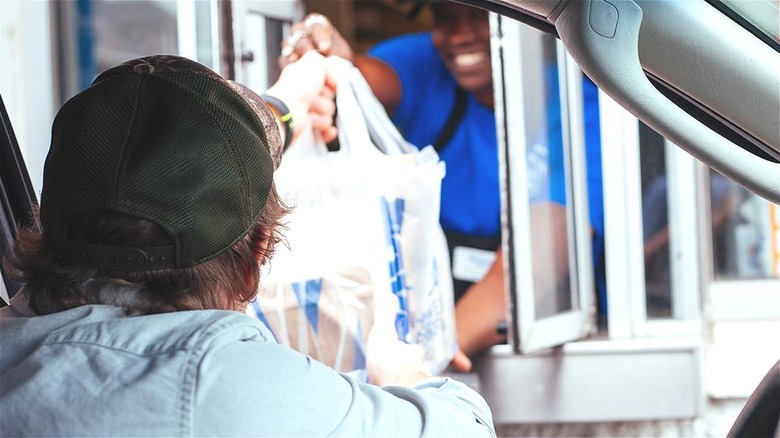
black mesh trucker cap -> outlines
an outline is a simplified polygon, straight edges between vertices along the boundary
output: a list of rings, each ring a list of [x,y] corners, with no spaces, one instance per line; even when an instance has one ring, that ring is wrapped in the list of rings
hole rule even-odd
[[[43,227],[56,256],[82,264],[130,270],[188,267],[204,262],[226,250],[250,231],[264,208],[271,187],[274,167],[265,130],[258,114],[227,82],[206,67],[184,58],[168,56],[156,56],[130,61],[101,74],[90,87],[67,102],[58,113],[53,124],[51,147],[45,163],[40,213]],[[66,234],[69,220],[76,215],[93,210],[104,210],[149,220],[165,229],[176,243],[171,247],[143,248],[108,247],[72,240]],[[171,59],[182,65],[196,65],[196,69],[171,69]]]

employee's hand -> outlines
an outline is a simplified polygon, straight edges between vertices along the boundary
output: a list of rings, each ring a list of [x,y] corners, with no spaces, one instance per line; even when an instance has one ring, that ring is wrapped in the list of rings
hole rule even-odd
[[[454,369],[459,372],[470,372],[473,366],[472,362],[469,358],[463,351],[459,349],[451,361],[450,366]]]
[[[309,129],[313,129],[316,136],[326,143],[336,138],[338,133],[334,124],[336,80],[331,73],[325,57],[312,51],[300,57],[296,62],[288,64],[281,72],[279,79],[266,93],[282,100],[288,107],[295,123],[294,137]]]
[[[351,61],[353,60],[353,52],[349,45],[326,16],[316,13],[311,13],[303,21],[293,24],[290,36],[282,41],[282,49],[279,63],[282,68],[300,58],[308,51],[315,51],[325,56],[338,56]]]

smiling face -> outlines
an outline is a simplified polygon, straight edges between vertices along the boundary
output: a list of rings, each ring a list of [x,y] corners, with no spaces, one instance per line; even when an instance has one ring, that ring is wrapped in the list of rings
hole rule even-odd
[[[448,69],[453,75],[460,86],[475,95],[479,101],[492,108],[493,102],[492,73],[490,58],[490,33],[488,15],[487,11],[460,4],[443,2],[433,4],[434,26],[431,32],[433,44]]]

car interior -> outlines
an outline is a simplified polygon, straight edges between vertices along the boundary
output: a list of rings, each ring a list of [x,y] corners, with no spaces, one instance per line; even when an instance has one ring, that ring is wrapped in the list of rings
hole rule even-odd
[[[654,130],[725,176],[773,203],[780,203],[780,147],[778,75],[780,71],[780,40],[764,37],[760,44],[748,41],[750,23],[738,23],[722,14],[713,14],[708,2],[690,2],[647,0],[594,0],[586,1],[544,0],[456,0],[461,3],[483,8],[525,24],[559,39],[580,67],[604,92]],[[38,202],[5,106],[0,95],[0,256],[10,247],[20,226],[26,225]],[[728,435],[735,437],[780,436],[780,363],[779,359],[749,397]],[[0,265],[0,307],[4,305],[23,286],[11,280]],[[697,23],[718,21],[717,31]],[[701,74],[701,70],[718,66],[716,74]],[[685,58],[686,62],[669,62],[670,57]],[[748,94],[752,99],[739,99]]]
[[[760,32],[755,33],[763,36],[760,43],[747,43],[744,27],[751,28],[751,23],[733,21],[735,13],[717,2],[607,1],[598,0],[583,2],[516,0],[457,0],[515,19],[560,39],[583,71],[604,91],[643,122],[708,165],[774,203],[780,202],[780,141],[777,73],[780,69],[780,42]],[[777,436],[780,431],[780,360],[767,373],[749,399],[729,432],[734,437]],[[703,68],[717,66],[719,74],[702,75],[695,73]],[[759,101],[738,98],[741,87],[746,94],[759,97]],[[711,3],[729,15],[712,13]],[[718,26],[701,26],[714,21],[718,21]],[[722,49],[732,45],[739,46],[738,50]],[[750,64],[750,74],[746,75],[743,68]],[[748,107],[755,104],[762,109],[757,111]],[[675,57],[677,62],[670,62],[668,57]],[[679,62],[684,57],[691,62]]]
[[[780,187],[777,176],[780,172],[780,132],[776,129],[778,117],[777,95],[778,41],[770,39],[761,43],[748,43],[746,30],[724,15],[715,14],[706,2],[602,1],[581,2],[516,0],[468,0],[459,2],[484,8],[518,20],[558,37],[586,74],[620,104],[662,135],[719,171],[773,202],[780,202]],[[746,103],[738,94],[741,87],[749,96],[764,96],[764,101]],[[704,66],[718,66],[718,74],[704,76],[697,73]],[[741,67],[750,64],[752,76],[747,80]],[[723,49],[734,44],[741,50]],[[717,21],[718,26],[700,24]],[[669,62],[669,57],[678,57],[677,62]],[[755,103],[761,110],[749,109]],[[680,62],[683,57],[691,61]]]
[[[2,131],[0,135],[0,207],[0,248],[3,254],[11,244],[19,227],[25,224],[30,216],[33,206],[38,203],[35,195],[4,104],[0,96],[0,127]],[[20,285],[8,279],[1,267],[0,270],[1,287],[0,294],[3,300],[2,305],[19,290]]]

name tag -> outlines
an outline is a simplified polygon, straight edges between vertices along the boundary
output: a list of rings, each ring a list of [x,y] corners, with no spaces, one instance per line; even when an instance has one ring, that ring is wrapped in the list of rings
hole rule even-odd
[[[452,274],[454,279],[463,281],[476,282],[481,280],[485,275],[496,259],[496,252],[492,251],[468,247],[459,246],[454,248],[453,253]]]

